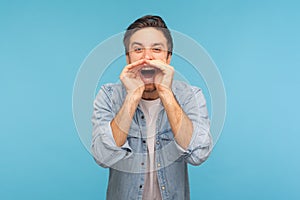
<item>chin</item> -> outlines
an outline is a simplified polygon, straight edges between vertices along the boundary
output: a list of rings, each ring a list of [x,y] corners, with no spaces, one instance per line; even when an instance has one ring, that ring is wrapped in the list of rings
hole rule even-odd
[[[150,92],[148,93],[156,91],[156,88],[154,84],[152,83],[150,84],[146,84],[145,87],[144,92]]]

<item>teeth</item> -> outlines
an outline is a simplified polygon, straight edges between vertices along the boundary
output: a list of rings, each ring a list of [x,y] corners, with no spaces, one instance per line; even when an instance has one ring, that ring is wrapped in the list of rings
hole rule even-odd
[[[143,67],[142,70],[154,70],[156,68],[152,67]]]

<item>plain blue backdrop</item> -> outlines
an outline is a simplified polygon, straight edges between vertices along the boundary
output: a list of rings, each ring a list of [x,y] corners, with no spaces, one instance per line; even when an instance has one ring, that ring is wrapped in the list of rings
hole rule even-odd
[[[112,35],[124,31],[130,22],[145,14],[157,14],[162,16],[170,28],[186,34],[193,38],[205,48],[218,66],[224,82],[227,94],[227,112],[226,121],[222,134],[209,159],[199,167],[190,167],[191,197],[195,200],[202,199],[217,200],[230,199],[239,200],[268,199],[272,200],[291,199],[300,199],[300,134],[299,121],[300,83],[299,79],[300,67],[300,4],[296,1],[240,1],[236,0],[220,1],[108,1],[16,1],[0,0],[0,95],[0,200],[29,199],[70,199],[74,200],[91,199],[104,199],[109,170],[100,168],[94,161],[79,139],[73,119],[72,110],[72,91],[77,72],[84,59],[95,46]]]

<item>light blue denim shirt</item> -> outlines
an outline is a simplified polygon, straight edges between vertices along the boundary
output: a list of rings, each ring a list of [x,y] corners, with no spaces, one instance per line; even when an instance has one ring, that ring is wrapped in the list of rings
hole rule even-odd
[[[127,140],[123,146],[119,147],[116,144],[112,134],[110,123],[118,112],[121,107],[126,96],[126,91],[122,84],[107,84],[102,86],[94,102],[94,110],[92,120],[93,126],[92,151],[94,158],[99,165],[106,168],[110,168],[107,196],[107,200],[138,200],[142,199],[144,187],[145,173],[147,173],[147,154],[146,129],[147,127],[144,115],[139,106],[138,106],[133,118],[128,135]],[[199,165],[206,160],[212,148],[212,139],[209,131],[210,125],[205,99],[202,93],[201,89],[179,81],[173,81],[172,90],[177,101],[181,107],[193,124],[193,132],[192,139],[186,151],[177,144],[171,129],[166,113],[164,109],[159,113],[156,123],[155,161],[157,174],[161,195],[163,200],[169,199],[176,200],[190,200],[188,176],[187,163],[194,165]]]

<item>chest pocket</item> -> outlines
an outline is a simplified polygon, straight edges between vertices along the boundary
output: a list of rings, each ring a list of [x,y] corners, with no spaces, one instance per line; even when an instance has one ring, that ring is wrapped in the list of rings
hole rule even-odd
[[[132,149],[134,153],[138,153],[142,152],[142,138],[140,130],[138,126],[138,125],[133,122],[131,125],[131,126],[128,133],[127,140],[129,145]]]
[[[183,157],[178,153],[178,154],[176,153],[178,149],[177,150],[175,139],[172,131],[171,128],[170,128],[159,134],[160,146],[158,151],[161,157],[161,158],[166,166],[173,163],[175,164],[183,161]]]
[[[162,144],[165,145],[169,143],[174,140],[174,136],[172,132],[171,128],[169,128],[165,130],[160,133],[159,134],[159,138]]]
[[[133,149],[131,150],[135,153],[140,153],[142,152],[141,139],[140,137],[128,136],[127,139],[129,146]]]

